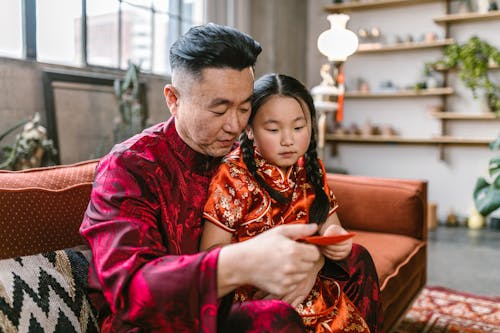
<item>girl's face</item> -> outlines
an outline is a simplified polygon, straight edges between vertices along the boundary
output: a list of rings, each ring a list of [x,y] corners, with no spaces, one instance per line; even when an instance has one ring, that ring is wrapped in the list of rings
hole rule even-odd
[[[269,162],[277,166],[284,172],[291,166],[296,163],[299,158],[305,154],[310,143],[311,135],[311,118],[306,106],[304,103],[300,104],[294,98],[276,95],[270,98],[258,109],[252,123],[247,129],[249,138],[254,140],[254,143],[261,155]]]

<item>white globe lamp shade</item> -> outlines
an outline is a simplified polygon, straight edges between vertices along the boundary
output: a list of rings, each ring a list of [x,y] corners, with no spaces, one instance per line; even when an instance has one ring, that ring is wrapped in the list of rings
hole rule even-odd
[[[327,56],[330,61],[344,61],[358,49],[358,39],[355,33],[346,29],[347,21],[349,20],[349,16],[345,14],[332,14],[327,17],[330,23],[330,29],[323,32],[318,38],[317,45],[320,52],[326,56]]]

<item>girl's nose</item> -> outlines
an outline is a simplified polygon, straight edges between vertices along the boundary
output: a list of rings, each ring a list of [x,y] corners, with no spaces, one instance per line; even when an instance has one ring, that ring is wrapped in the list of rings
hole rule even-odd
[[[293,144],[293,135],[287,131],[284,131],[281,137],[281,145],[285,146],[289,146]]]

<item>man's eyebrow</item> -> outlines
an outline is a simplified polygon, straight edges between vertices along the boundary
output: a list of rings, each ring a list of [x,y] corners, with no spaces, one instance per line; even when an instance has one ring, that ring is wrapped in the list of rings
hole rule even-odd
[[[221,105],[228,105],[232,103],[227,99],[223,98],[216,98],[210,102],[209,107],[215,107]]]
[[[244,104],[250,102],[251,102],[252,98],[253,100],[254,95],[252,93],[248,98],[244,100],[242,104]]]
[[[229,100],[224,98],[215,98],[210,102],[209,107],[216,107],[220,105],[230,105],[233,103]],[[251,102],[252,98],[253,98],[253,94],[244,100],[242,104],[248,103]]]

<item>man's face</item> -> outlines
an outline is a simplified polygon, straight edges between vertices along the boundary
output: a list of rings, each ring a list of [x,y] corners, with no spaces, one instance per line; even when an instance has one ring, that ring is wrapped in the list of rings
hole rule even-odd
[[[254,76],[252,68],[248,67],[242,70],[238,70],[226,68],[207,68],[202,71],[201,80],[190,79],[181,74],[173,77],[173,85],[165,90],[168,104],[171,112],[176,119],[176,128],[181,138],[195,151],[211,156],[223,156],[231,150],[233,144],[247,124],[251,111],[251,100],[253,92],[253,86]],[[170,99],[168,89],[175,94],[175,104]]]

